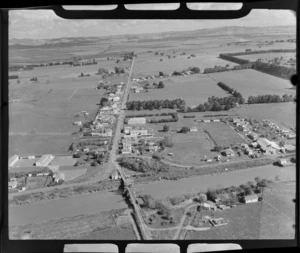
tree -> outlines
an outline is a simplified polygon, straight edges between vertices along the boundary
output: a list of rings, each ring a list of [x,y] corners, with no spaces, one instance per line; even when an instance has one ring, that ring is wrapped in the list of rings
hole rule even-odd
[[[164,125],[163,127],[163,131],[166,132],[170,131],[169,130],[169,126],[168,125]]]
[[[159,76],[164,76],[164,73],[161,71],[159,71]]]
[[[253,190],[249,187],[246,187],[244,190],[245,195],[252,195],[253,194]]]
[[[117,58],[116,63],[119,63],[120,61],[120,59],[118,59]]]
[[[164,88],[164,83],[161,81],[160,81],[157,87],[158,88]]]
[[[189,128],[185,126],[181,128],[180,133],[185,133],[189,132]]]
[[[201,203],[207,200],[207,195],[203,193],[201,193],[193,199],[195,200],[193,201],[196,201],[200,203]]]
[[[255,177],[254,180],[256,183],[257,185],[261,180],[261,178],[259,177]]]
[[[210,190],[212,189],[208,190],[207,195],[206,193],[207,196],[207,200],[214,201],[218,198],[217,194],[215,190]]]

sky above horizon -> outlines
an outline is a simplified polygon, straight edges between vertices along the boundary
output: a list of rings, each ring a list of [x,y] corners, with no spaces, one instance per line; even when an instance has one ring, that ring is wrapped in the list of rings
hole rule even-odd
[[[104,36],[147,33],[156,33],[172,31],[176,31],[193,30],[207,28],[214,28],[226,26],[257,26],[261,27],[268,26],[296,26],[296,16],[292,11],[286,10],[253,10],[245,17],[233,20],[143,20],[69,20],[58,17],[52,10],[13,10],[9,12],[9,38],[26,39],[24,38],[35,39],[50,39],[64,37],[73,37]],[[203,5],[207,8],[221,7],[211,3],[201,5],[196,3],[192,5],[194,9],[203,9]],[[156,9],[155,6],[148,5],[147,9]],[[240,5],[233,4],[230,6],[240,8]],[[228,7],[220,5],[223,9],[228,9]],[[162,6],[162,9],[166,9],[168,6]]]

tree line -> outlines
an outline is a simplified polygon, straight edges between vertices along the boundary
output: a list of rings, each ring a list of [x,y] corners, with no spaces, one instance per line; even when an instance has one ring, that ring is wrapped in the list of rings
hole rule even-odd
[[[136,158],[128,157],[122,157],[117,159],[119,165],[128,169],[131,170],[138,172],[164,172],[168,171],[169,168],[161,163],[157,160],[153,159],[141,159],[137,160]]]
[[[160,109],[164,108],[175,109],[184,109],[185,105],[185,101],[179,98],[177,99],[171,100],[167,99],[163,100],[159,100],[139,101],[130,101],[126,103],[126,106],[127,110],[145,110]]]
[[[266,63],[259,60],[253,61],[242,59],[241,59],[234,56],[244,54],[249,54],[255,52],[261,52],[259,51],[254,51],[250,52],[237,53],[225,54],[221,54],[220,53],[219,58],[233,62],[241,65],[242,67],[240,68],[251,68],[264,73],[276,76],[281,78],[288,79],[294,74],[295,74],[295,70],[296,69],[287,67],[274,64]],[[274,50],[271,52],[285,52],[286,50],[281,51],[279,50]],[[270,52],[272,51],[268,51],[266,52]]]
[[[263,95],[253,96],[249,96],[248,100],[248,104],[252,104],[267,103],[274,103],[287,102],[291,102],[295,100],[295,96],[291,95],[284,94],[281,98],[279,95]]]

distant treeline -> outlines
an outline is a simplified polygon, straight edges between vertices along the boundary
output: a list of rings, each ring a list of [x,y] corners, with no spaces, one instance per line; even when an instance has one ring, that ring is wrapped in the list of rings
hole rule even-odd
[[[167,116],[171,116],[171,118],[153,119],[147,119],[147,123],[161,123],[176,122],[178,121],[178,117],[177,112],[168,112],[170,113],[153,114],[143,114],[136,116],[138,115],[129,115],[124,118],[144,117],[152,117]],[[124,122],[126,125],[128,122],[128,120],[126,118]]]
[[[169,100],[167,99],[163,100],[159,100],[139,101],[130,101],[126,103],[126,106],[127,110],[144,110],[161,109],[165,108],[174,109],[183,109],[185,106],[185,101],[179,98],[179,99]]]
[[[226,116],[230,116],[227,114],[215,114],[213,115],[205,115],[202,117],[217,117]]]
[[[295,74],[295,70],[296,69],[283,66],[279,66],[279,65],[261,62],[260,60],[252,61],[247,60],[236,57],[234,56],[241,55],[255,54],[262,53],[284,52],[295,52],[295,50],[293,49],[276,49],[272,50],[268,50],[252,51],[233,53],[221,54],[220,53],[219,58],[236,63],[240,65],[240,69],[251,68],[264,73],[276,76],[281,78],[288,79],[292,76],[291,75]],[[214,72],[226,71],[229,70],[224,67],[220,70],[216,69]],[[204,73],[209,73],[213,72],[214,68],[212,68],[205,72],[204,70]],[[238,67],[235,69],[234,68],[231,70],[235,70],[239,69]]]
[[[286,94],[281,97],[278,95],[266,95],[250,96],[248,99],[248,104],[252,104],[267,103],[274,103],[287,102],[291,102],[295,100],[295,96],[291,95],[288,95]]]
[[[7,78],[10,79],[18,79],[20,77],[17,75],[11,75]]]

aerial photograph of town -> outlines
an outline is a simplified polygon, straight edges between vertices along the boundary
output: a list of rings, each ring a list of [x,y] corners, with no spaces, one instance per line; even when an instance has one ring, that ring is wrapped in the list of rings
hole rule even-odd
[[[248,239],[295,239],[296,157],[296,90],[289,79],[296,73],[296,17],[291,10],[253,10],[245,17],[235,20],[169,20],[165,19],[141,20],[69,20],[61,18],[51,10],[14,10],[9,12],[9,159],[8,170],[9,238],[13,240],[27,239],[92,240],[225,240]]]

